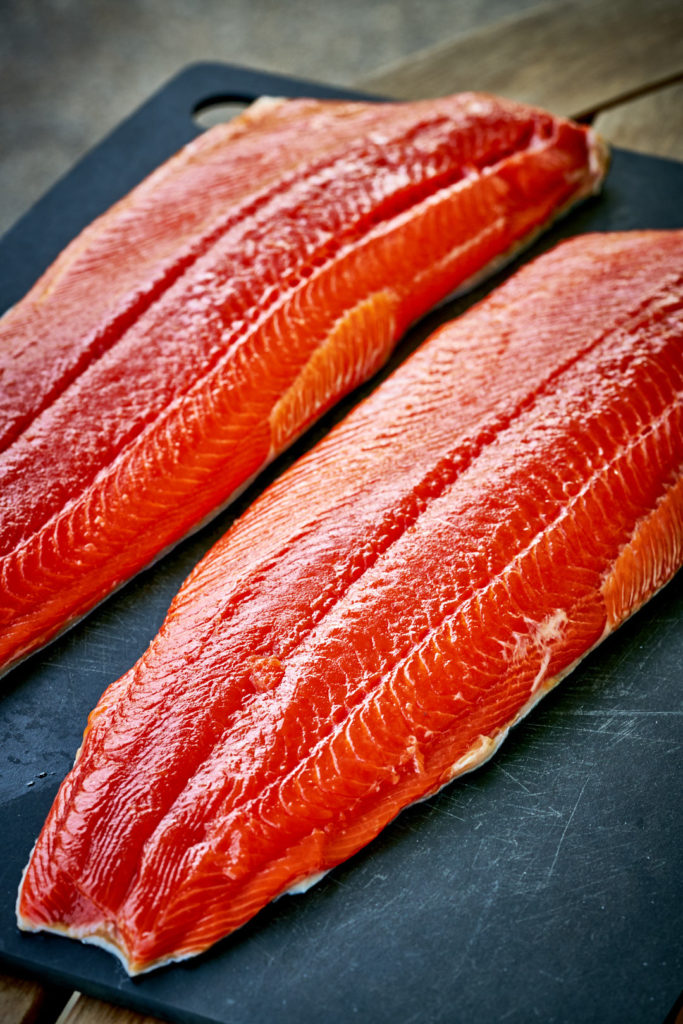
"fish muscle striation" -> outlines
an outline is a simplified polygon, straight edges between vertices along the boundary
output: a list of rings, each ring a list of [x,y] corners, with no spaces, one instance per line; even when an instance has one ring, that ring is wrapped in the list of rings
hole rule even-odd
[[[179,592],[157,637],[136,665],[106,691],[92,714],[75,765],[60,790],[23,878],[18,907],[21,928],[55,931],[104,945],[119,955],[131,974],[198,953],[245,922],[276,895],[305,885],[367,844],[400,810],[486,760],[517,721],[591,650],[673,576],[683,556],[683,231],[582,236],[565,243],[526,267],[466,315],[437,331],[410,359],[259,498],[200,562]]]
[[[177,155],[77,237],[22,301],[0,321],[0,669],[5,669],[59,633],[224,505],[318,416],[381,366],[408,325],[445,296],[509,256],[575,201],[596,190],[605,172],[605,150],[590,130],[531,108],[486,96],[470,94],[411,104],[261,100],[239,120],[208,132]]]

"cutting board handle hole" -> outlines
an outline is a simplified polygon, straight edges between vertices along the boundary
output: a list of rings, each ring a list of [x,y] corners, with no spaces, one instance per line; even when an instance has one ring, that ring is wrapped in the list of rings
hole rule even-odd
[[[193,111],[193,119],[196,124],[205,129],[230,121],[244,111],[253,100],[249,98],[242,98],[235,96],[212,96],[196,105]]]

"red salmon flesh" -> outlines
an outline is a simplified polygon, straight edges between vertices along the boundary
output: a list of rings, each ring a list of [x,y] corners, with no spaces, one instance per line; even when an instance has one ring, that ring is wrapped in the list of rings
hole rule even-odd
[[[21,928],[54,931],[101,944],[118,954],[132,974],[198,953],[250,919],[270,900],[330,869],[367,844],[400,810],[486,760],[517,721],[591,650],[673,576],[683,556],[683,231],[579,236],[533,262],[460,319],[442,328],[323,440],[266,490],[196,567],[175,598],[160,632],[137,664],[106,691],[92,714],[74,767],[59,792],[23,878],[18,907]]]
[[[312,421],[381,366],[408,325],[445,296],[509,256],[567,207],[598,188],[605,171],[605,151],[590,130],[538,110],[486,96],[468,94],[410,105],[314,101],[260,101],[238,121],[206,132],[77,237],[22,301],[0,320],[0,670],[6,669],[62,631],[229,501]]]

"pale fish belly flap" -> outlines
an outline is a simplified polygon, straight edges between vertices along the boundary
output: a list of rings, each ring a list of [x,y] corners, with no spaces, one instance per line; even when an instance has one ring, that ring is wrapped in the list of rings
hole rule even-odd
[[[281,451],[318,416],[346,393],[378,371],[388,358],[396,342],[396,319],[395,312],[400,297],[388,287],[369,295],[339,317],[318,347],[314,350],[294,381],[273,407],[270,417],[272,456]]]
[[[605,602],[609,630],[614,629],[633,613],[670,579],[683,559],[683,475],[665,493],[659,503],[637,526],[629,543],[623,548],[603,585],[602,592]]]

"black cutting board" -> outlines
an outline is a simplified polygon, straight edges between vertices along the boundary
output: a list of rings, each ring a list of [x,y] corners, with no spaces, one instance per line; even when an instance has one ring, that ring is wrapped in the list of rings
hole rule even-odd
[[[20,934],[15,926],[14,903],[21,872],[62,777],[71,765],[89,711],[106,685],[130,667],[156,631],[173,594],[198,558],[263,487],[358,399],[360,391],[309,433],[228,511],[118,593],[68,634],[4,678],[0,703],[2,829],[0,837],[0,954],[9,970],[28,973],[175,1021],[382,1022],[651,1022],[659,1024],[676,1001],[683,977],[682,870],[680,692],[683,675],[683,586],[680,576],[596,652],[519,726],[490,764],[402,814],[374,843],[303,896],[283,898],[206,955],[131,981],[115,958],[95,948],[56,937]],[[183,71],[61,180],[0,242],[0,310],[15,302],[76,232],[198,132],[191,112],[210,99],[251,99],[259,95],[358,96],[341,90],[229,66],[202,64]],[[523,259],[569,235],[592,230],[683,227],[683,164],[617,150],[604,193],[567,218]],[[440,309],[409,334],[393,362],[400,360],[437,324],[463,310],[505,275],[472,295]]]

